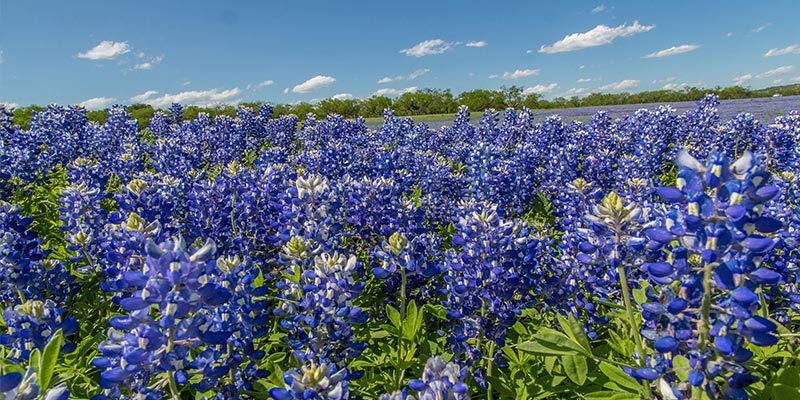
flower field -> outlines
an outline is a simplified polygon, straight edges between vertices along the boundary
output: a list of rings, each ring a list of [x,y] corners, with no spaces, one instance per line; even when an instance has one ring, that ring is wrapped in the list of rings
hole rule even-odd
[[[0,384],[0,399],[532,399],[536,398],[631,399],[800,399],[800,284],[798,269],[800,182],[800,114],[794,112],[763,122],[746,113],[721,121],[711,94],[683,114],[664,106],[615,119],[600,111],[588,122],[567,122],[556,116],[534,120],[531,110],[487,112],[473,124],[467,108],[461,108],[452,124],[436,130],[386,111],[382,127],[369,130],[362,119],[271,117],[272,107],[240,108],[236,116],[183,121],[179,104],[155,116],[145,131],[119,105],[110,109],[106,124],[89,123],[84,108],[55,106],[34,115],[28,130],[11,124],[11,114],[0,107]]]

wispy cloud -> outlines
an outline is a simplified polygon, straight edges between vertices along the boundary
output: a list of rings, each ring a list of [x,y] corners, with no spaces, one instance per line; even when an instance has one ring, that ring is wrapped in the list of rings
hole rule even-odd
[[[241,94],[239,87],[226,90],[213,89],[202,91],[186,91],[173,94],[164,94],[157,97],[152,97],[159,93],[153,90],[147,91],[139,95],[132,97],[129,101],[148,104],[156,108],[164,108],[168,107],[173,103],[179,103],[185,105],[195,105],[205,107],[223,104],[232,104],[238,102],[233,98]]]
[[[601,4],[592,9],[591,12],[592,14],[599,13],[606,10],[606,6],[602,4]]]
[[[676,55],[690,52],[696,50],[702,46],[695,44],[686,44],[684,45],[674,46],[669,48],[648,54],[641,58],[658,58]]]
[[[800,54],[800,46],[796,45],[791,45],[781,49],[777,48],[773,48],[767,51],[764,55],[764,57],[769,57],[786,55],[795,54]]]
[[[628,90],[634,88],[638,86],[640,82],[639,80],[632,80],[624,80],[617,82],[609,83],[609,84],[598,87],[598,90],[603,91],[611,91],[609,92]]]
[[[567,98],[575,96],[580,96],[585,95],[589,93],[589,89],[587,88],[574,88],[574,87],[569,89],[560,96]]]
[[[134,103],[141,103],[155,95],[158,94],[158,91],[153,90],[149,90],[141,94],[130,97],[129,102]]]
[[[726,34],[726,38],[727,37],[729,38],[733,36],[733,32],[727,32]]]
[[[151,70],[154,65],[159,63],[163,60],[163,56],[158,56],[154,57],[149,61],[137,64],[133,67],[134,69],[141,70]]]
[[[757,74],[747,73],[733,78],[734,83],[737,85],[741,85],[752,79],[756,78],[761,79],[771,78],[782,75],[787,74],[795,70],[795,66],[782,66],[777,68],[769,70],[763,73]]]
[[[247,87],[248,90],[254,90],[273,85],[275,81],[271,80],[267,80],[254,84],[248,84]]]
[[[406,76],[401,75],[393,77],[389,77],[387,76],[377,81],[377,83],[381,84],[396,81],[409,80],[413,80],[430,72],[430,69],[419,69]]]
[[[763,31],[770,26],[771,26],[771,23],[766,23],[768,24],[765,24],[753,29],[752,32],[754,33],[758,33]]]
[[[400,89],[388,88],[383,88],[379,89],[372,94],[372,96],[399,96],[405,93],[412,93],[417,91],[419,89],[415,86],[409,87]]]
[[[668,83],[663,86],[662,89],[667,90],[680,90],[684,88],[689,86],[688,84],[684,82],[685,83]]]
[[[186,86],[191,85],[192,82],[190,81],[184,81],[182,84],[182,86]]]
[[[81,58],[95,60],[108,60],[113,59],[120,55],[125,54],[131,51],[131,49],[127,41],[121,42],[107,41],[103,41],[93,48],[85,52],[78,53],[77,57]]]
[[[4,106],[7,110],[14,109],[19,107],[19,105],[18,103],[10,102],[0,102],[0,105]]]
[[[323,88],[329,86],[337,80],[335,78],[328,76],[318,75],[311,78],[304,82],[293,87],[292,92],[295,93],[309,93]]]
[[[513,72],[505,72],[501,75],[494,74],[489,76],[489,78],[496,79],[516,79],[538,75],[541,69],[528,69],[522,70],[518,69]]]
[[[741,85],[750,80],[754,78],[753,74],[748,73],[748,74],[741,75],[734,78],[733,79],[734,83],[737,85]]]
[[[765,72],[761,74],[757,75],[757,78],[768,78],[789,73],[793,71],[796,68],[793,66],[783,66]]]
[[[522,95],[526,96],[532,94],[545,94],[549,93],[553,91],[558,87],[558,83],[551,83],[546,85],[542,84],[538,84],[534,86],[523,89]]]
[[[353,94],[349,93],[340,93],[331,97],[332,99],[337,100],[351,100],[355,98]]]
[[[408,56],[421,57],[431,55],[441,54],[453,48],[457,44],[454,42],[447,42],[441,39],[435,39],[431,40],[427,40],[419,43],[409,48],[398,51],[407,55]]]
[[[670,76],[659,80],[653,80],[652,83],[653,84],[665,83],[672,82],[678,79],[674,76]]]
[[[589,31],[581,33],[574,33],[566,36],[561,40],[556,42],[549,46],[541,46],[539,52],[542,53],[555,53],[582,50],[588,48],[610,44],[618,37],[626,37],[649,31],[655,28],[655,25],[642,25],[636,20],[633,25],[629,26],[625,24],[612,28],[604,25],[599,25]]]
[[[4,62],[3,51],[4,50],[0,49],[0,64],[2,64]]]
[[[115,98],[99,97],[95,97],[97,98],[92,98],[79,103],[77,104],[89,110],[100,110],[105,108],[112,104],[116,100]]]
[[[478,48],[487,46],[489,44],[485,41],[471,41],[467,43],[466,42],[466,47],[478,47]]]

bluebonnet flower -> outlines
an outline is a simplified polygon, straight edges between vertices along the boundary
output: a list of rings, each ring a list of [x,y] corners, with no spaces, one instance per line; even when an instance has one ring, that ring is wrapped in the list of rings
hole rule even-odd
[[[303,362],[330,362],[343,367],[348,360],[355,358],[366,348],[366,344],[355,340],[353,333],[353,325],[363,323],[367,320],[368,316],[361,308],[353,305],[353,300],[360,294],[365,284],[356,280],[361,268],[355,257],[336,253],[330,254],[322,253],[320,248],[313,246],[311,242],[295,237],[286,244],[281,255],[282,262],[286,267],[284,274],[285,278],[277,283],[278,297],[282,305],[274,310],[274,314],[281,319],[281,325],[288,333],[287,339],[296,357]]]
[[[669,354],[683,354],[690,360],[692,368],[704,375],[693,374],[691,385],[702,387],[710,397],[747,398],[742,388],[756,381],[743,364],[754,355],[744,346],[747,342],[760,346],[774,345],[778,339],[774,334],[778,326],[756,312],[760,309],[758,292],[784,281],[783,273],[768,266],[769,255],[778,242],[773,236],[784,226],[779,220],[768,216],[769,202],[779,194],[779,188],[772,183],[771,174],[760,165],[759,158],[748,152],[734,163],[724,154],[712,152],[704,165],[683,150],[675,161],[679,168],[677,187],[663,187],[658,190],[661,197],[675,206],[663,217],[662,225],[646,230],[651,259],[642,266],[658,289],[651,288],[647,293],[649,302],[643,305],[646,324],[642,334],[654,342],[659,353],[655,359],[654,369],[668,381],[674,382]],[[670,285],[674,281],[680,282],[680,286]],[[729,379],[726,383],[720,382],[721,378]]]
[[[78,331],[78,322],[73,318],[67,318],[63,316],[63,310],[50,300],[29,300],[24,303],[8,307],[4,310],[2,315],[5,325],[0,334],[0,345],[10,350],[8,359],[17,363],[28,361],[32,350],[37,349],[42,350],[59,328],[65,337],[70,336]],[[60,351],[67,353],[73,352],[77,344],[65,342]]]
[[[318,364],[311,363],[300,368],[295,368],[284,373],[284,381],[287,388],[274,388],[269,391],[270,397],[275,400],[302,400],[311,399],[334,400],[350,399],[349,385],[350,375],[346,368],[339,368],[335,365],[326,363]]]
[[[107,390],[96,399],[110,398],[123,395],[160,396],[169,381],[181,385],[188,383],[192,374],[200,374],[200,381],[193,384],[197,390],[204,391],[223,385],[224,380],[238,388],[252,390],[250,382],[266,375],[255,363],[265,355],[255,349],[252,341],[266,334],[265,302],[259,298],[266,294],[265,288],[256,286],[254,274],[247,263],[237,258],[212,259],[217,247],[209,241],[191,253],[187,251],[185,242],[179,237],[159,245],[148,239],[145,244],[145,263],[140,269],[124,271],[117,287],[131,295],[120,298],[119,305],[129,314],[111,317],[107,341],[100,345],[101,357],[95,359],[92,364],[101,369],[100,386]],[[152,307],[160,311],[155,319],[149,312]]]
[[[19,372],[13,372],[0,376],[0,395],[4,399],[31,400],[39,398],[41,393],[41,389],[37,382],[37,374],[30,366],[25,369],[24,375]],[[66,389],[66,384],[62,383],[50,389],[42,396],[43,400],[68,400],[70,392]]]
[[[459,400],[465,400],[470,398],[468,388],[464,382],[466,378],[466,368],[461,367],[454,363],[448,363],[438,356],[434,356],[427,361],[421,379],[411,380],[408,386],[413,390],[419,393],[419,400],[434,400],[438,399]]]

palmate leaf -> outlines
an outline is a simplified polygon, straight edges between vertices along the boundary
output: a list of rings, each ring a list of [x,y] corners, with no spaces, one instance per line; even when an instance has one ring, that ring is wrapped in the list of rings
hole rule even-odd
[[[515,346],[520,351],[538,355],[558,355],[556,356],[576,355],[591,356],[591,353],[580,344],[563,333],[547,328],[541,328],[531,341],[524,342]]]
[[[586,382],[588,371],[588,366],[586,358],[582,356],[564,356],[560,359],[562,360],[562,365],[567,376],[571,381],[580,386]]]

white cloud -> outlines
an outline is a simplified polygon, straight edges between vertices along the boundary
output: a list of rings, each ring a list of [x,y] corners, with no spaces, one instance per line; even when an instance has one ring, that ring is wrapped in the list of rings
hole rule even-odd
[[[105,108],[113,103],[117,99],[113,98],[101,97],[95,97],[97,98],[92,98],[79,103],[77,104],[89,110],[100,110]]]
[[[329,86],[337,80],[335,78],[328,76],[318,75],[312,78],[311,78],[304,82],[293,87],[292,92],[297,93],[309,93],[323,88]]]
[[[137,53],[137,57],[139,58],[143,58],[145,57],[145,53],[141,51]]]
[[[734,78],[733,80],[736,85],[741,85],[745,83],[745,82],[754,78],[754,74],[745,74]]]
[[[728,37],[729,38],[733,36],[733,32],[728,32],[727,34],[726,32],[726,37]]]
[[[540,84],[530,87],[523,89],[522,95],[526,96],[532,94],[543,94],[550,93],[558,87],[558,83],[551,83],[546,85]]]
[[[473,41],[466,43],[467,48],[468,47],[478,47],[478,48],[487,46],[489,44],[485,41]]]
[[[764,57],[780,56],[785,55],[796,54],[800,54],[800,46],[796,45],[791,45],[783,49],[773,48],[767,51],[764,55]]]
[[[680,90],[688,86],[690,86],[686,83],[666,83],[662,88],[662,89],[667,90]]]
[[[3,52],[3,50],[0,50],[0,63],[1,65],[4,61]]]
[[[527,54],[531,54],[535,52],[534,51],[530,49],[529,48],[526,52]]]
[[[670,76],[659,80],[653,80],[652,83],[653,84],[665,83],[672,82],[678,79],[674,76]]]
[[[795,66],[783,66],[765,72],[760,74],[754,74],[750,73],[738,76],[733,79],[736,85],[741,85],[750,80],[756,78],[761,79],[772,78],[781,75],[787,74],[795,70]]]
[[[577,80],[577,83],[584,83],[592,81],[592,79],[590,78],[581,78]]]
[[[409,80],[413,80],[430,72],[430,69],[419,69],[406,76],[384,77],[376,82],[380,84],[387,83],[394,81]]]
[[[205,107],[223,104],[231,104],[237,102],[233,98],[242,92],[238,87],[233,89],[223,90],[214,89],[202,91],[187,91],[174,94],[164,94],[158,97],[152,97],[155,91],[148,91],[140,95],[133,96],[138,99],[143,103],[148,104],[156,108],[164,108],[168,107],[173,103],[179,103],[185,105],[195,105]]]
[[[760,26],[752,30],[752,32],[757,33],[758,33],[764,30],[770,26],[771,26],[771,23],[767,23],[767,24]]]
[[[598,13],[606,10],[606,6],[602,4],[601,4],[591,10],[591,13]]]
[[[182,83],[182,86],[186,86],[191,85],[192,82],[190,81],[186,81]]]
[[[156,56],[158,57],[154,57],[149,61],[137,64],[133,67],[134,69],[141,70],[148,70],[152,69],[153,65],[160,63],[163,59],[163,57],[161,56]]]
[[[81,58],[95,60],[108,60],[113,59],[118,56],[127,53],[131,51],[130,47],[126,41],[124,42],[103,41],[93,48],[86,52],[78,53],[77,57]]]
[[[530,69],[520,70],[518,69],[513,72],[505,72],[501,75],[490,75],[489,78],[496,79],[496,78],[505,79],[516,79],[538,75],[541,69]]]
[[[261,88],[273,85],[275,81],[271,80],[265,80],[255,85],[255,88]]]
[[[399,96],[405,93],[412,93],[417,91],[419,89],[415,86],[409,87],[400,89],[388,88],[383,88],[379,89],[372,94],[372,96]]]
[[[400,50],[400,53],[404,53],[408,56],[421,57],[430,55],[441,54],[451,49],[457,44],[452,42],[446,42],[441,39],[434,39],[432,40],[427,40],[419,43],[407,49]]]
[[[355,98],[352,93],[340,93],[331,97],[332,99],[337,100],[351,100]]]
[[[599,25],[589,31],[581,33],[574,33],[566,36],[561,40],[549,46],[541,46],[539,52],[542,53],[554,53],[575,51],[598,46],[610,44],[618,37],[626,37],[649,31],[656,27],[653,25],[642,25],[636,20],[633,25],[629,26],[625,24],[612,28],[604,25]]]
[[[783,66],[765,72],[756,76],[758,78],[769,78],[775,76],[786,74],[793,71],[794,70],[794,66]]]
[[[581,65],[577,68],[580,70],[582,70],[586,68],[586,67],[585,65]]]
[[[589,90],[590,89],[584,88],[570,88],[570,89],[563,93],[562,96],[568,98],[574,96],[579,96],[583,95],[588,94]]]
[[[800,76],[792,78],[791,79],[790,81],[795,82],[800,82]]]
[[[288,94],[289,92],[289,88],[285,88],[283,91],[284,94]]]
[[[675,46],[666,49],[648,54],[641,58],[658,58],[681,54],[693,51],[699,48],[701,45],[691,44],[687,44],[683,45]]]
[[[640,81],[638,80],[623,80],[621,81],[612,83],[605,85],[599,87],[598,90],[603,91],[622,91],[631,89],[639,85]]]
[[[771,82],[774,84],[778,84],[784,81],[782,80],[784,79],[776,79]]]
[[[20,107],[18,103],[10,102],[0,102],[0,105],[4,106],[7,110],[8,110]]]
[[[158,92],[158,91],[153,90],[149,90],[141,94],[130,97],[129,102],[134,103],[142,103],[146,100],[159,93]]]

